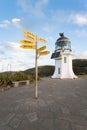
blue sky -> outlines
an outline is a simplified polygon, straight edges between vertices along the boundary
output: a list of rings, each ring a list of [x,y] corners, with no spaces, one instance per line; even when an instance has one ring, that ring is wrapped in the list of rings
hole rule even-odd
[[[59,34],[60,32],[64,32],[65,36],[69,38],[70,38],[71,42],[72,49],[75,53],[75,57],[73,58],[78,58],[87,59],[87,0],[0,0],[0,72],[3,71],[7,71],[12,70],[16,71],[17,70],[23,70],[34,67],[35,61],[35,52],[30,50],[25,50],[20,48],[20,40],[22,39],[26,39],[24,36],[23,30],[27,29],[29,31],[47,40],[48,40],[47,49],[51,51],[50,55],[41,57],[38,60],[38,65],[54,65],[55,61],[50,59],[51,53],[54,51],[55,45],[56,40],[59,38]],[[44,45],[44,43],[38,42],[39,47]]]

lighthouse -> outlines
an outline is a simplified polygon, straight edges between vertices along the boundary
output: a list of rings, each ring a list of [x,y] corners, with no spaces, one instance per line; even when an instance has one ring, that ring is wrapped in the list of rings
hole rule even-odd
[[[74,74],[72,66],[72,58],[74,55],[74,53],[72,52],[70,39],[64,36],[64,33],[59,33],[60,36],[57,40],[55,44],[55,51],[52,53],[51,58],[51,59],[55,59],[55,66],[54,75],[53,73],[52,78],[69,79],[74,79],[78,77]]]

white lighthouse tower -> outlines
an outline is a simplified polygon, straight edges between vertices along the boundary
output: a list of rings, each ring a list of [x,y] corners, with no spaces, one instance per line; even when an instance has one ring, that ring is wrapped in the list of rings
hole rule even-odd
[[[69,79],[74,79],[78,77],[74,74],[72,67],[72,56],[74,55],[71,49],[71,43],[69,39],[70,38],[65,37],[64,34],[65,33],[60,33],[60,35],[59,40],[58,38],[55,44],[55,49],[54,53],[52,53],[51,59],[55,59],[55,70],[53,76],[52,74],[52,78]]]

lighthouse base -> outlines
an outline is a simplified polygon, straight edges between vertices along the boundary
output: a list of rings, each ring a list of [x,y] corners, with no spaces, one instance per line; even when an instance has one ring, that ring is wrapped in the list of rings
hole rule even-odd
[[[76,78],[55,78],[51,77],[52,79],[56,79],[65,80],[74,80],[78,79],[78,77]]]
[[[75,74],[71,75],[61,76],[62,75],[53,74],[55,75],[51,76],[51,78],[58,79],[77,79],[78,78]]]

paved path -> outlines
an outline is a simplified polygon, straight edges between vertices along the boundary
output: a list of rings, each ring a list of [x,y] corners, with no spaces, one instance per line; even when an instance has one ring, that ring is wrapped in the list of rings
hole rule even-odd
[[[33,84],[30,85],[17,88],[12,88],[7,91],[3,92],[0,92],[0,130],[87,130],[87,78],[84,78],[76,80],[59,80],[47,78],[43,78],[39,83],[39,97],[36,101],[34,94],[35,96],[35,85]]]

